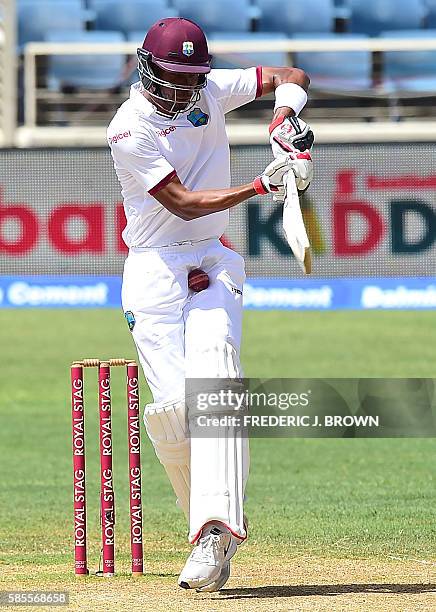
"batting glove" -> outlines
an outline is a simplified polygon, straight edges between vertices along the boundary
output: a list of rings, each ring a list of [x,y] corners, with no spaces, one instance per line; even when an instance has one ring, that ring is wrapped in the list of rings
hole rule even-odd
[[[313,177],[313,161],[310,153],[310,149],[314,141],[314,136],[312,131],[308,125],[302,120],[294,116],[292,117],[282,117],[275,121],[270,126],[270,141],[274,157],[278,158],[286,156],[290,159],[290,164],[295,175],[297,188],[299,192],[305,191],[308,187]]]
[[[285,195],[285,179],[290,167],[290,160],[288,156],[282,156],[276,159],[267,166],[261,175],[254,179],[253,186],[257,194],[262,195],[269,193],[273,193],[273,199],[279,201],[284,201]]]

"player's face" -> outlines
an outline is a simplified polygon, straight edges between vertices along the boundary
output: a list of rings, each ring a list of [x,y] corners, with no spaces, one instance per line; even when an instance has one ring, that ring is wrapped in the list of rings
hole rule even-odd
[[[159,99],[154,102],[164,110],[171,110],[175,112],[181,112],[190,102],[194,93],[194,89],[199,83],[204,76],[196,73],[179,73],[165,70],[155,65],[154,70],[157,77],[172,84],[176,88],[170,87],[160,86],[160,95],[166,100]],[[178,86],[184,89],[177,89]]]

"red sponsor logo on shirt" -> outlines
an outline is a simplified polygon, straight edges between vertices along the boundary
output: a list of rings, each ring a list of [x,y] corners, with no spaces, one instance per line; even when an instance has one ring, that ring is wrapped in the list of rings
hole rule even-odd
[[[160,137],[165,137],[169,135],[169,134],[177,129],[176,126],[171,126],[168,128],[166,128],[160,131],[156,131],[157,135]]]
[[[116,144],[118,141],[131,136],[131,134],[130,130],[122,133],[119,133],[113,136],[109,137],[109,144]]]

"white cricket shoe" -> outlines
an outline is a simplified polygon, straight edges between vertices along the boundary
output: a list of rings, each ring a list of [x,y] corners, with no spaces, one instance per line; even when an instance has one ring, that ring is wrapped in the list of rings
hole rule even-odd
[[[219,576],[216,580],[211,583],[204,586],[196,589],[198,593],[199,592],[214,592],[218,591],[223,588],[230,576],[231,570],[231,565],[229,561],[223,565],[221,572]],[[244,513],[244,526],[247,533],[248,531],[248,518]],[[237,542],[238,547],[242,542]]]
[[[187,589],[198,589],[204,586],[209,586],[216,581],[220,580],[224,566],[228,563],[235,553],[237,549],[237,545],[231,533],[221,525],[211,524],[206,527],[189,557],[179,577],[178,583],[180,587]],[[230,574],[230,566],[228,571]]]

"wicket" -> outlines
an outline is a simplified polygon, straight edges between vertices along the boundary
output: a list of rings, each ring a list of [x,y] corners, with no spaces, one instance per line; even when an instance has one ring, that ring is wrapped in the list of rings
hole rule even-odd
[[[113,576],[115,572],[115,499],[113,483],[112,444],[112,414],[110,376],[111,367],[126,366],[127,382],[127,391],[130,511],[130,529],[132,568],[132,575],[143,575],[142,503],[141,489],[140,426],[138,367],[135,361],[123,359],[112,359],[101,361],[97,359],[86,359],[73,362],[71,369],[72,419],[74,494],[74,529],[75,575],[85,575],[89,573],[87,562],[86,501],[85,440],[84,385],[83,367],[98,367],[98,394],[100,441],[100,494],[102,541],[103,576],[108,577]]]

